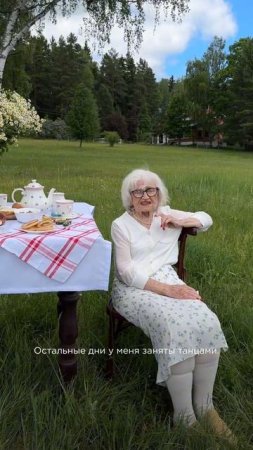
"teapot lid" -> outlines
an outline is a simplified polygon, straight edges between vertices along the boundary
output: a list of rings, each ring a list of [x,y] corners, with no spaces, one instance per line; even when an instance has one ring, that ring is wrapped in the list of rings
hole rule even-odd
[[[31,183],[30,183],[26,186],[24,187],[26,188],[41,189],[42,189],[45,187],[43,186],[39,183],[35,180],[37,179],[33,179]]]

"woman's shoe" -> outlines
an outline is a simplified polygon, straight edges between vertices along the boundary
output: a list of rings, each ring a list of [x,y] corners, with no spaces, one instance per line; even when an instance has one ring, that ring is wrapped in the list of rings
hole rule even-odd
[[[229,443],[234,446],[238,445],[237,444],[237,438],[226,424],[221,418],[218,413],[215,409],[210,409],[212,410],[209,410],[202,416],[213,432],[218,436],[226,438]]]
[[[202,431],[203,431],[203,427],[202,429],[200,422],[197,420],[187,428],[190,430],[197,431],[197,432]]]

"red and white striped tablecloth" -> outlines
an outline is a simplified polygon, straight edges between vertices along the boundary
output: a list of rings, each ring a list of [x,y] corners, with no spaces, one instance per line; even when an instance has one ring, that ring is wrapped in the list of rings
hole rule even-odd
[[[0,247],[14,254],[23,261],[36,269],[49,278],[64,283],[71,275],[75,270],[78,265],[85,257],[96,240],[101,234],[93,218],[81,216],[71,222],[73,223],[66,227],[58,226],[56,230],[52,232],[44,234],[38,234],[26,233],[20,230],[20,224],[17,223],[17,227],[6,233],[0,231]]]

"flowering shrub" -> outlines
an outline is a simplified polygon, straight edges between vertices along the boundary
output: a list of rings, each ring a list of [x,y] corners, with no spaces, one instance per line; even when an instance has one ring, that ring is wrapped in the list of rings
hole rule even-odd
[[[17,142],[18,136],[30,133],[37,133],[41,130],[43,121],[38,115],[34,107],[32,107],[30,101],[25,99],[15,92],[1,90],[0,93],[0,154],[8,149],[8,146]]]
[[[63,119],[57,118],[57,119],[53,121],[53,120],[46,118],[48,119],[44,119],[41,132],[40,135],[42,139],[50,139],[67,140],[72,138],[71,132],[70,128]]]

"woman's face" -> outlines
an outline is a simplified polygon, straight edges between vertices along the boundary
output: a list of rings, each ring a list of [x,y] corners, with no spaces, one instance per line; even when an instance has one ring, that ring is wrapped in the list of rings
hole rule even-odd
[[[146,191],[149,188],[151,188],[150,194],[154,194],[154,189],[156,189],[155,195],[148,195],[147,191],[142,193],[144,194],[140,197],[135,197],[133,193],[131,193],[132,205],[136,213],[146,213],[150,212],[152,213],[156,211],[158,207],[159,201],[159,192],[158,190],[155,182],[150,180],[140,180],[136,183],[134,191],[139,191],[141,192],[136,192],[140,195],[142,192],[140,191]]]

